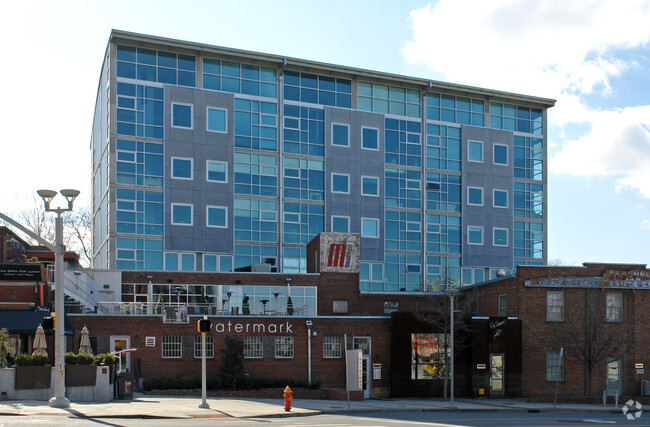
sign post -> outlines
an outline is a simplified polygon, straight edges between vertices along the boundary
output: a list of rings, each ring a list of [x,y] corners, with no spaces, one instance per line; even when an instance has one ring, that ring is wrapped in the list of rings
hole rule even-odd
[[[201,335],[202,347],[201,352],[202,374],[202,403],[198,407],[200,408],[209,409],[209,405],[206,400],[207,391],[206,376],[206,333],[210,330],[212,326],[211,322],[207,318],[207,316],[202,317],[204,318],[197,322],[197,328]]]

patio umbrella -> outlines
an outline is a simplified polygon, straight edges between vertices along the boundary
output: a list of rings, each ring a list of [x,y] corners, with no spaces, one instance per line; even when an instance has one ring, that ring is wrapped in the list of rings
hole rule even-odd
[[[44,331],[43,326],[39,325],[36,330],[35,337],[33,344],[33,354],[42,354],[47,355],[47,350],[46,352],[47,345]]]
[[[84,326],[81,331],[81,337],[80,344],[79,353],[92,354],[89,337],[89,332],[86,326]]]

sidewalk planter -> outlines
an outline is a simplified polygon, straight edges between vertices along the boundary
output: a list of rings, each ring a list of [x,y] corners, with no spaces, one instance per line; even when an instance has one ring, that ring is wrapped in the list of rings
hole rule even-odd
[[[113,387],[110,381],[110,370],[108,366],[86,365],[69,365],[66,374],[66,397],[72,402],[108,402],[113,400]],[[90,376],[92,376],[92,385],[70,385],[72,384],[91,383]],[[72,377],[78,373],[83,377]],[[80,368],[77,372],[71,372],[70,368],[74,371]]]
[[[97,375],[97,365],[66,365],[65,383],[66,387],[72,387],[95,386]]]
[[[16,366],[15,370],[15,389],[18,390],[37,389],[50,388],[52,371],[52,367],[48,365],[43,366]]]

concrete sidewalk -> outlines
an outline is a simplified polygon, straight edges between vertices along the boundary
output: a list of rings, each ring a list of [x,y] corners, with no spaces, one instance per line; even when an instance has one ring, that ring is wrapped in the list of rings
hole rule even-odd
[[[319,413],[413,411],[520,411],[537,412],[560,411],[601,412],[622,411],[612,405],[560,404],[555,408],[553,404],[528,402],[515,399],[492,400],[456,399],[454,406],[448,401],[432,399],[373,399],[360,402],[350,402],[331,400],[294,400],[290,412],[284,411],[283,399],[255,399],[207,398],[210,409],[202,409],[197,406],[201,403],[201,397],[183,397],[155,396],[135,393],[133,400],[116,400],[106,403],[79,403],[71,402],[70,407],[63,409],[50,407],[46,401],[0,401],[0,416],[39,415],[59,415],[92,418],[211,418],[230,417],[243,418],[314,415]]]

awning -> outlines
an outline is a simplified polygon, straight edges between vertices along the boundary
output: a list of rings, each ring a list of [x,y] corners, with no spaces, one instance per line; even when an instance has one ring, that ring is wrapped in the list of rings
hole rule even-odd
[[[0,328],[6,328],[10,334],[31,335],[35,334],[36,329],[40,323],[41,324],[44,317],[50,316],[50,311],[4,310],[0,310]],[[73,330],[70,322],[66,315],[65,318],[65,335],[73,335]]]

